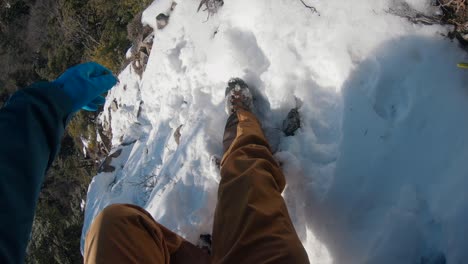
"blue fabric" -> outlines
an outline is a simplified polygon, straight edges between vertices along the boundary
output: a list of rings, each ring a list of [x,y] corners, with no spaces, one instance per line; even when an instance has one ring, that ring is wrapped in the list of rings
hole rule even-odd
[[[116,83],[116,79],[103,67],[92,63],[78,66],[69,70],[56,81],[51,83],[45,82],[37,83],[14,94],[5,106],[0,111],[0,236],[0,263],[5,264],[24,262],[26,248],[29,240],[37,201],[42,183],[47,170],[52,163],[60,147],[60,143],[69,116],[82,107],[92,110],[97,109],[97,105],[104,103],[104,98],[99,95],[110,89]]]
[[[105,104],[105,98],[100,95],[106,92],[110,89],[117,83],[117,79],[113,75],[111,71],[104,67],[94,62],[87,63],[78,65],[69,69],[56,80],[53,82],[62,86],[65,92],[73,101],[73,112],[83,109],[89,111],[96,111],[99,105]]]

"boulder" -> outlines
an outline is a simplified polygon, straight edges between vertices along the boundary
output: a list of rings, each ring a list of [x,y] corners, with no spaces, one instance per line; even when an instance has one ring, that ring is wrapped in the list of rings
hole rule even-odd
[[[163,13],[161,13],[156,17],[157,27],[160,30],[166,27],[169,21],[169,16]]]

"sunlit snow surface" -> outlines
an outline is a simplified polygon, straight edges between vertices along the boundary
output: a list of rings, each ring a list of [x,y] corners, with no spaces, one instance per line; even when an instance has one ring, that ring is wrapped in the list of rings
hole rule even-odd
[[[199,2],[179,1],[165,30],[157,30],[148,66],[141,80],[129,67],[121,73],[119,85],[110,92],[102,120],[111,120],[114,150],[123,149],[122,154],[111,162],[117,171],[97,175],[90,186],[86,206],[85,235],[94,217],[104,208],[113,203],[133,203],[146,208],[156,220],[193,242],[203,233],[210,233],[220,176],[213,159],[222,155],[222,135],[227,115],[224,111],[224,92],[229,77],[242,77],[254,90],[258,114],[282,164],[288,183],[284,196],[297,231],[313,263],[436,263],[445,257],[448,263],[467,263],[466,241],[468,230],[468,72],[456,68],[456,63],[468,59],[464,52],[441,35],[447,33],[447,27],[415,25],[385,12],[395,1],[376,0],[309,0],[303,2],[317,8],[319,15],[304,7],[300,0],[227,0],[218,13],[206,21],[207,13],[196,13]],[[303,125],[297,136],[285,138],[278,130],[290,109],[299,105]],[[171,1],[161,0],[153,3],[144,13],[143,21],[156,28],[155,16],[170,8]],[[427,1],[407,1],[416,9],[425,11]],[[173,134],[182,124],[180,146],[176,145]],[[120,107],[115,113],[109,109],[114,99]]]

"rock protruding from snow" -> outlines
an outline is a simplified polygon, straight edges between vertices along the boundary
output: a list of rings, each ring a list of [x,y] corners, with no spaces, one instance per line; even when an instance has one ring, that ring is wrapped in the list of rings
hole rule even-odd
[[[294,136],[296,132],[301,126],[300,116],[299,112],[297,108],[292,108],[294,109],[291,109],[287,116],[287,117],[283,122],[283,126],[282,130],[286,136]]]
[[[175,131],[173,135],[174,137],[174,139],[178,146],[179,145],[180,145],[181,130],[183,126],[184,125],[180,125]]]
[[[168,25],[170,16],[171,14],[174,10],[177,5],[177,3],[176,2],[172,2],[170,9],[167,12],[161,13],[157,16],[156,17],[156,21],[157,27],[159,30],[163,29]]]
[[[129,51],[127,55],[127,59],[130,60],[132,66],[136,73],[141,77],[145,69],[148,62],[149,55],[150,55],[153,43],[154,35],[153,29],[150,26],[141,24],[141,16],[140,20],[134,21],[129,27],[129,36],[133,38],[133,46]]]
[[[99,173],[102,172],[106,172],[108,173],[113,172],[115,171],[115,167],[111,165],[112,161],[114,158],[118,158],[122,153],[122,149],[119,149],[107,157],[101,165],[98,171]]]
[[[161,13],[156,18],[157,24],[157,28],[160,30],[166,27],[169,21],[169,16],[165,14]]]

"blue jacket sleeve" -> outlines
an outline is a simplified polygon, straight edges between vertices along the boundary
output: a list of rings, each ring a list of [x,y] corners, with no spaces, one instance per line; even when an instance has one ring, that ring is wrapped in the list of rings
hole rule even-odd
[[[46,172],[58,151],[68,117],[72,111],[72,102],[58,85],[44,82],[33,85],[14,94],[5,106],[0,111],[0,216],[0,263],[23,263],[26,249],[30,236],[36,205],[43,180]]]

